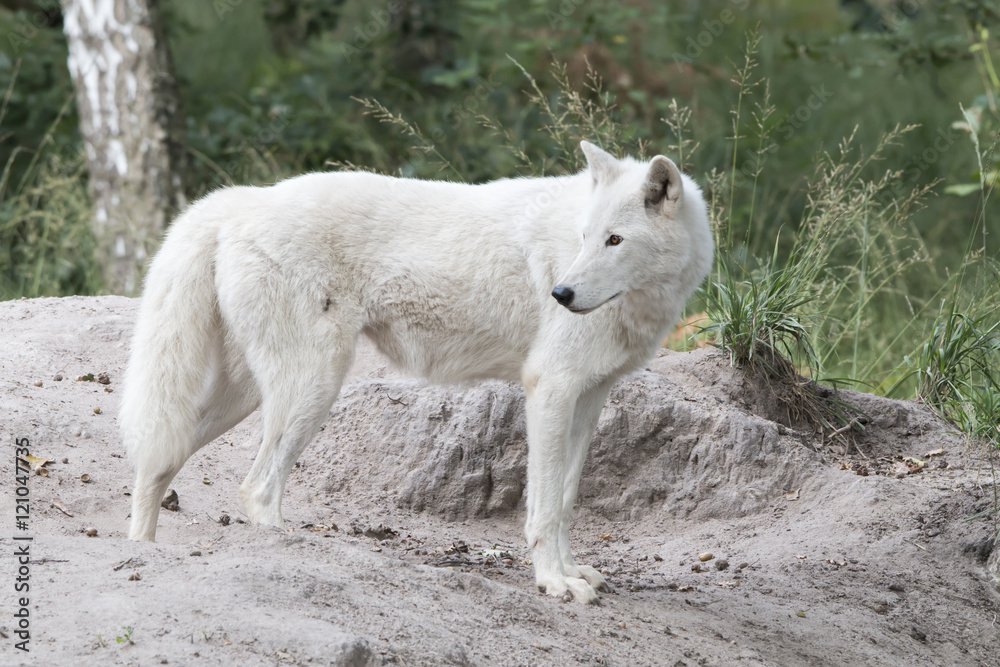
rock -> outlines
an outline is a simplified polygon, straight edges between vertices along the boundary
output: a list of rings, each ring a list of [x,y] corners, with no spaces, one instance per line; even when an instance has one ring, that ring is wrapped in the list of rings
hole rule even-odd
[[[711,560],[715,557],[712,553],[708,552],[703,553],[699,554],[699,560],[702,562],[706,562]]]
[[[963,553],[971,555],[978,563],[986,563],[994,550],[995,544],[994,540],[992,536],[988,536],[977,541],[966,543],[963,548]]]
[[[89,537],[96,537],[98,534],[98,530],[94,527],[88,527],[85,531],[86,536]]]
[[[169,489],[168,493],[161,502],[161,507],[169,511],[179,511],[179,498],[177,492],[173,489]]]
[[[1000,593],[1000,549],[993,547],[992,552],[987,561],[987,571],[992,579],[993,584],[996,590]]]
[[[729,566],[729,561],[725,559],[721,559],[716,562],[715,566],[718,571],[722,571],[726,570]]]

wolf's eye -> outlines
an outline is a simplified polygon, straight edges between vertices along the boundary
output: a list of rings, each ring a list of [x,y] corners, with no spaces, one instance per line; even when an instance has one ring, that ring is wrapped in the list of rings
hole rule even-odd
[[[620,244],[623,240],[622,236],[615,235],[611,235],[606,242],[606,246],[616,246]]]

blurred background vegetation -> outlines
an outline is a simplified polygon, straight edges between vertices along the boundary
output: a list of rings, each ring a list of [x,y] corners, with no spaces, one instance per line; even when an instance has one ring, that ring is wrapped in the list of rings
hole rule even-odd
[[[767,343],[791,358],[798,371],[819,379],[845,378],[882,393],[953,401],[951,417],[996,438],[996,384],[982,372],[997,369],[996,310],[1000,305],[996,266],[999,223],[988,202],[998,169],[994,154],[1000,84],[991,57],[996,51],[1000,3],[981,0],[613,0],[212,0],[161,0],[186,112],[189,199],[229,183],[265,184],[304,171],[358,166],[396,175],[478,182],[508,176],[564,173],[581,167],[576,142],[583,137],[634,155],[668,154],[700,182],[711,200],[719,250],[719,267],[688,313],[707,311],[715,343],[739,348],[727,335],[750,333],[746,355]],[[85,171],[60,25],[43,26],[7,1],[0,20],[0,91],[5,91],[0,127],[0,298],[101,293],[100,274],[92,259]],[[968,318],[982,363],[962,376],[970,389],[940,397],[930,365],[961,366],[938,356],[956,314]],[[972,393],[987,401],[986,413],[968,407]],[[678,341],[679,348],[702,343],[706,333]],[[775,308],[772,325],[759,313]]]

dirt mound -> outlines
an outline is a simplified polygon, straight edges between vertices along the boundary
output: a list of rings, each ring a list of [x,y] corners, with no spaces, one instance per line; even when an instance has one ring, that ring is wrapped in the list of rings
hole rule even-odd
[[[990,463],[966,449],[958,435],[916,404],[842,392],[863,418],[855,428],[827,442],[782,411],[717,352],[665,353],[615,388],[602,415],[584,475],[573,537],[578,558],[605,571],[616,591],[598,607],[565,605],[535,593],[522,536],[525,449],[523,396],[519,386],[494,381],[470,387],[436,387],[400,378],[369,346],[361,349],[349,383],[318,438],[292,473],[284,504],[286,532],[244,524],[236,491],[260,444],[260,417],[255,415],[195,456],[174,482],[180,510],[163,512],[156,546],[125,541],[132,472],[116,433],[117,393],[137,302],[117,297],[30,300],[0,303],[0,424],[15,438],[29,438],[33,454],[54,460],[30,478],[30,530],[0,532],[1,547],[12,554],[15,536],[31,535],[31,654],[16,651],[13,617],[0,621],[0,664],[136,663],[561,665],[571,663],[701,665],[995,664],[1000,633],[1000,550],[992,549],[990,520],[964,520],[992,507],[995,490]],[[0,503],[14,516],[14,456],[0,462]]]
[[[694,518],[736,517],[763,510],[787,490],[812,484],[826,472],[821,456],[782,426],[720,404],[714,396],[689,391],[656,372],[641,372],[615,386],[600,420],[582,482],[579,504],[609,519],[636,520],[651,512],[669,511],[676,516]],[[527,449],[523,392],[519,385],[491,381],[471,388],[434,387],[407,380],[358,381],[344,391],[322,436],[323,445],[313,457],[327,471],[327,493],[352,491],[352,480],[362,480],[394,498],[400,507],[438,514],[452,522],[523,508]]]

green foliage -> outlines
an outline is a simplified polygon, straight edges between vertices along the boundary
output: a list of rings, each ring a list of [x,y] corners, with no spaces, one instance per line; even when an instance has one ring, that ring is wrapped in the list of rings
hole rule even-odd
[[[133,626],[122,626],[123,634],[116,637],[116,643],[123,644],[121,643],[131,644],[135,644],[132,638],[133,632]]]
[[[25,296],[58,296],[70,294],[94,294],[102,288],[101,272],[94,258],[95,246],[90,227],[91,213],[90,202],[85,189],[85,172],[82,159],[78,156],[64,158],[54,154],[43,158],[43,162],[29,173],[23,186],[12,195],[0,198],[0,300]]]
[[[12,12],[0,9],[0,90],[5,92],[0,113],[0,164],[8,173],[8,182],[17,185],[23,180],[29,164],[34,158],[33,152],[45,138],[47,149],[62,152],[72,152],[78,149],[80,140],[74,105],[67,105],[74,93],[66,64],[67,50],[65,39],[58,28],[38,27],[38,16],[23,10]]]
[[[803,359],[811,367],[819,364],[810,342],[809,329],[804,308],[814,299],[815,287],[813,283],[805,281],[799,266],[792,263],[781,267],[770,267],[760,276],[748,275],[744,280],[738,280],[730,269],[721,269],[722,276],[712,283],[706,291],[707,312],[710,322],[703,330],[712,335],[719,345],[729,353],[733,362],[750,367],[761,365],[774,374],[783,373],[784,368],[775,368],[778,359]]]
[[[953,302],[935,318],[930,336],[919,346],[911,359],[907,357],[908,375],[915,376],[918,382],[917,395],[972,436],[1000,445],[1000,324],[995,311],[973,317],[957,310]]]
[[[54,115],[47,129],[33,149],[20,145],[9,150],[0,179],[0,299],[28,296],[52,296],[95,293],[101,288],[101,273],[94,258],[94,242],[90,227],[91,214],[81,147],[57,140],[70,104],[67,99]],[[5,100],[13,100],[17,74],[16,66],[7,88]],[[6,122],[8,107],[6,103],[0,110],[0,127]],[[10,136],[5,134],[0,140],[0,147],[7,148]]]

